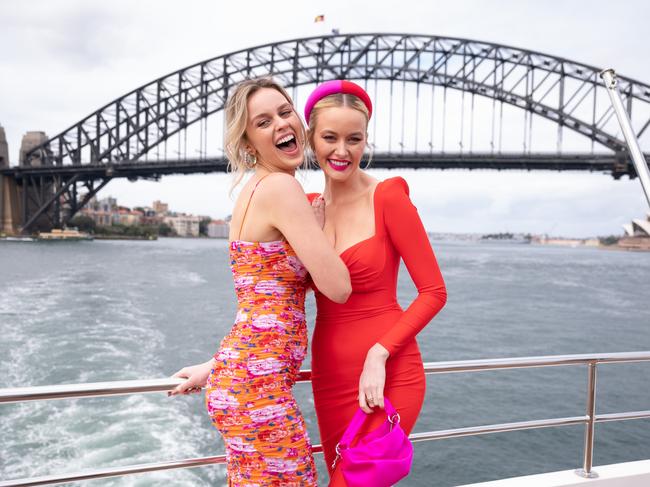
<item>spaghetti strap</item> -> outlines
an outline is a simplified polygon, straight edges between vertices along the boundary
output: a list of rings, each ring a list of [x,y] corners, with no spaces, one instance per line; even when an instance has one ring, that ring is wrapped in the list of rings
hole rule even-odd
[[[239,232],[238,233],[237,240],[240,240],[241,234],[247,213],[254,193],[258,186],[264,178],[265,178],[271,173],[264,175],[263,177],[258,180],[250,194],[240,226]]]

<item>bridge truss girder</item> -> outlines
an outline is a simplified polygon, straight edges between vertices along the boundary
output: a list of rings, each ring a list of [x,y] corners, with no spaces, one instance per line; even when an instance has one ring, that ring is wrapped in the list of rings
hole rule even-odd
[[[34,230],[47,230],[64,225],[106,185],[113,177],[105,174],[88,174],[83,171],[56,173],[51,172],[49,168],[43,167],[35,170],[21,171],[14,171],[14,176],[21,194],[21,233],[27,229]],[[11,170],[5,173],[12,174]]]

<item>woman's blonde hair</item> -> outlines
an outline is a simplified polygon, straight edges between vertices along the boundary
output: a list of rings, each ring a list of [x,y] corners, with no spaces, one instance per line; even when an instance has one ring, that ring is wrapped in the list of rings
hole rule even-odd
[[[308,124],[309,128],[307,132],[307,138],[310,150],[312,154],[310,155],[315,161],[314,141],[315,129],[318,119],[319,113],[328,108],[339,107],[346,107],[351,108],[360,112],[364,115],[366,122],[366,134],[367,132],[367,127],[370,116],[369,111],[367,107],[360,98],[354,95],[342,93],[337,93],[327,96],[318,101],[314,106],[309,116]],[[370,153],[368,162],[366,168],[372,159],[372,153]],[[366,144],[368,145],[367,139]]]
[[[295,110],[291,97],[283,87],[270,78],[257,78],[243,81],[237,85],[227,101],[225,108],[225,120],[224,151],[229,162],[228,170],[235,173],[231,191],[241,182],[246,171],[254,167],[249,163],[245,147],[248,142],[246,135],[246,129],[248,117],[248,109],[247,104],[250,97],[259,90],[265,88],[273,89],[282,94]],[[297,141],[303,148],[306,135],[304,127],[301,122],[301,132],[299,136],[301,140]]]

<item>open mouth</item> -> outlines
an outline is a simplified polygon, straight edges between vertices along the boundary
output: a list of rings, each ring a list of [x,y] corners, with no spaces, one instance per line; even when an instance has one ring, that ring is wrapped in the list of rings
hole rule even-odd
[[[329,166],[338,171],[343,171],[351,164],[350,161],[345,160],[331,159],[327,159]]]
[[[293,134],[288,134],[280,139],[275,146],[284,152],[291,153],[295,151],[297,147],[296,139]]]

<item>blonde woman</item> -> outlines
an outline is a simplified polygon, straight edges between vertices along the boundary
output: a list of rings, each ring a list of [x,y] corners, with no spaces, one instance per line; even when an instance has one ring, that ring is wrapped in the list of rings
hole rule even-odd
[[[349,81],[333,80],[318,86],[308,99],[304,113],[309,126],[309,141],[319,165],[325,176],[323,196],[309,195],[315,201],[324,201],[325,234],[348,268],[352,283],[352,293],[345,304],[338,303],[319,288],[316,292],[317,316],[312,345],[312,382],[315,406],[325,458],[331,475],[330,487],[346,485],[340,468],[336,468],[337,445],[347,425],[360,406],[370,417],[365,424],[369,432],[385,421],[384,396],[388,397],[400,415],[402,428],[409,434],[416,421],[424,399],[425,379],[421,355],[415,337],[446,303],[446,288],[428,237],[416,209],[411,202],[407,182],[398,176],[380,182],[361,169],[360,164],[367,142],[367,126],[372,113],[370,96],[359,86]],[[397,301],[396,288],[400,260],[403,260],[419,294],[405,311]]]
[[[243,188],[235,204],[231,223],[230,244],[231,267],[239,306],[234,326],[212,359],[202,364],[184,368],[173,376],[188,379],[176,388],[175,394],[196,391],[207,384],[206,404],[213,423],[223,436],[226,448],[228,477],[230,486],[250,485],[263,486],[279,485],[316,486],[316,475],[311,448],[304,421],[291,391],[306,351],[307,343],[304,303],[308,272],[318,289],[335,302],[344,303],[351,290],[349,274],[322,231],[300,185],[293,175],[304,159],[305,130],[286,91],[268,78],[243,81],[236,87],[226,105],[226,150],[230,163],[237,170],[236,184],[249,169],[253,174]]]

